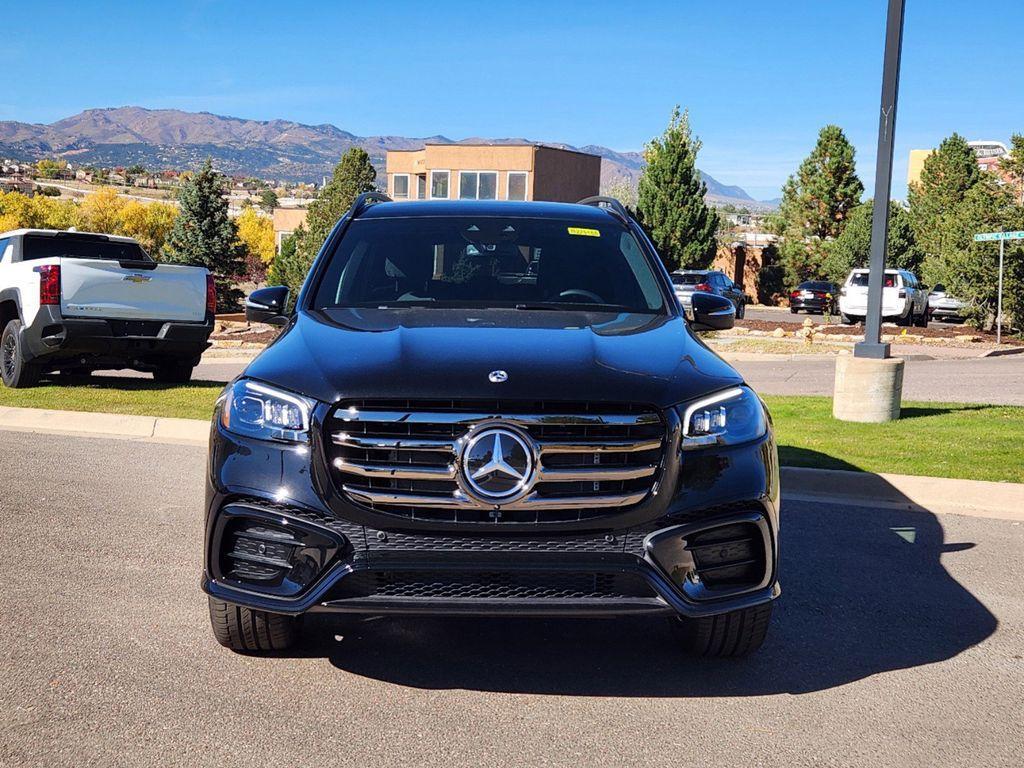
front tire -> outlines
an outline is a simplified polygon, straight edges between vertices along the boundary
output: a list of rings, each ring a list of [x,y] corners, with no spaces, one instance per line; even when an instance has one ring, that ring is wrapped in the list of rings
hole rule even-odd
[[[192,364],[184,363],[174,362],[160,365],[153,371],[153,376],[154,380],[161,383],[178,384],[188,383],[191,379],[193,368]]]
[[[26,360],[20,332],[22,325],[19,319],[13,319],[8,322],[0,336],[0,378],[5,386],[12,388],[23,388],[32,387],[38,384],[40,376],[40,368]]]
[[[208,596],[211,627],[216,640],[223,646],[240,653],[266,653],[284,651],[294,644],[297,632],[297,618],[254,610],[222,601]]]
[[[745,303],[741,303],[736,306],[736,319],[743,319],[745,315]]]
[[[762,644],[766,636],[773,608],[773,601],[760,605],[724,614],[699,618],[679,618],[675,620],[679,630],[685,650],[692,654],[708,657],[742,657],[756,651]]]

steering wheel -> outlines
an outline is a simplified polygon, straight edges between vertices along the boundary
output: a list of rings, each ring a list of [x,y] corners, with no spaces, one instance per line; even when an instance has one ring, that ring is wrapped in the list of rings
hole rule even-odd
[[[583,289],[569,289],[559,293],[559,298],[567,298],[578,297],[597,304],[603,304],[607,303],[602,297],[590,291]]]

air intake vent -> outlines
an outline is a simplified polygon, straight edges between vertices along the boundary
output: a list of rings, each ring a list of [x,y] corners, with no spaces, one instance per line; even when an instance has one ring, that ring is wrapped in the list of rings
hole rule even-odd
[[[355,401],[338,404],[327,423],[327,443],[333,447],[330,456],[338,489],[351,500],[381,512],[413,519],[447,522],[555,523],[611,516],[646,499],[660,471],[665,428],[659,413],[650,407],[581,403],[482,401]],[[474,436],[491,427],[506,430],[520,439],[528,454],[514,471],[523,475],[521,494],[504,498],[484,499],[467,481],[467,448]]]
[[[748,523],[737,523],[700,532],[687,538],[687,548],[692,553],[700,579],[709,588],[733,588],[756,585],[765,576],[765,545],[760,531],[756,525]]]

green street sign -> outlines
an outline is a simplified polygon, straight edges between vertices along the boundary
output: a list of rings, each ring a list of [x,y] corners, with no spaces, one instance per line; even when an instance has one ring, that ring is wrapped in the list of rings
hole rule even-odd
[[[1015,231],[1013,232],[997,232],[977,234],[973,238],[975,242],[1009,240],[1020,240],[1024,239],[1024,231]]]

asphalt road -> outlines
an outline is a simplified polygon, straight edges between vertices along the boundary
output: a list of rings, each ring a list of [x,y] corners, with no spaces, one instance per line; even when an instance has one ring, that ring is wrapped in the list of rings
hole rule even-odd
[[[1011,355],[1003,357],[959,359],[907,360],[905,366],[903,398],[908,401],[916,400],[939,402],[974,402],[1011,405],[1024,405],[1024,355]],[[834,360],[809,356],[805,358],[798,356],[794,359],[742,361],[731,363],[759,393],[766,394],[805,394],[832,395],[834,380]],[[206,358],[195,371],[194,379],[228,381],[245,369],[246,361],[221,358]]]
[[[249,766],[254,765],[605,766],[1019,766],[1024,763],[1024,563],[1024,526],[1000,520],[797,503],[784,504],[782,591],[766,646],[748,661],[706,662],[680,656],[664,621],[373,619],[313,625],[310,644],[290,658],[236,656],[213,642],[199,585],[203,451],[192,447],[1,432],[0,437],[0,581],[0,766]]]

